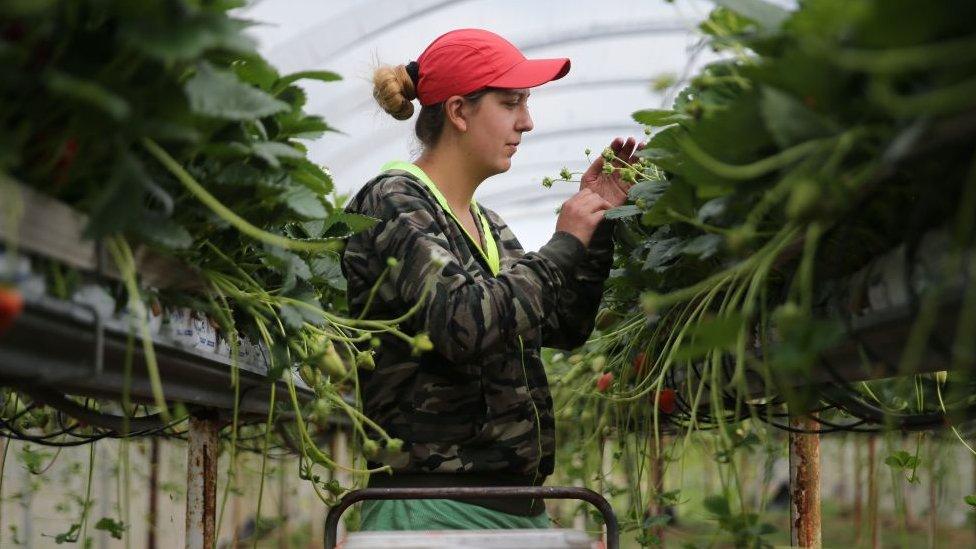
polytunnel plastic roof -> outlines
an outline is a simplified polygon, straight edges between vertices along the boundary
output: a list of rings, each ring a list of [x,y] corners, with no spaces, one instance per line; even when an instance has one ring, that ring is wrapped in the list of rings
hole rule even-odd
[[[586,0],[515,2],[508,0],[375,0],[371,1],[259,0],[240,10],[240,16],[265,24],[252,28],[261,52],[282,72],[317,69],[337,71],[345,79],[331,83],[307,82],[307,111],[320,115],[343,133],[330,133],[308,144],[311,158],[331,169],[339,192],[355,192],[390,159],[413,160],[420,152],[413,134],[413,121],[397,121],[379,109],[372,97],[371,74],[378,62],[393,65],[413,61],[434,38],[454,28],[476,27],[488,29],[509,39],[529,57],[570,57],[573,67],[565,78],[533,89],[529,105],[535,128],[524,136],[509,171],[486,180],[474,194],[478,202],[498,212],[506,220],[527,250],[537,250],[554,232],[557,207],[577,190],[577,184],[562,182],[547,190],[540,184],[544,176],[557,176],[562,167],[581,172],[588,164],[583,151],[588,148],[596,155],[616,136],[644,138],[643,129],[629,116],[636,110],[669,106],[676,88],[656,92],[650,84],[655,77],[669,73],[679,80],[715,56],[702,46],[697,26],[713,5],[689,0],[672,4],[657,0],[596,1]]]

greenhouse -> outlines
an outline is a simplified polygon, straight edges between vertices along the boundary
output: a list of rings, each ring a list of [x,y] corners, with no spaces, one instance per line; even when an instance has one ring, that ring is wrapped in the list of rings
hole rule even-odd
[[[616,2],[212,0],[7,0],[0,2],[0,436],[0,547],[263,547],[312,548],[963,547],[976,545],[976,205],[976,4],[962,0],[623,0]]]

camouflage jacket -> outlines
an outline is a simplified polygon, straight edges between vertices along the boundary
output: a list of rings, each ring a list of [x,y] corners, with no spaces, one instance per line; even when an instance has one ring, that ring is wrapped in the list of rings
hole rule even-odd
[[[444,211],[424,184],[405,171],[391,170],[366,183],[345,209],[380,219],[373,228],[349,237],[341,265],[348,282],[349,309],[354,317],[362,312],[374,283],[382,278],[366,318],[387,319],[401,316],[420,301],[428,280],[433,286],[419,311],[400,326],[407,333],[427,332],[435,349],[414,357],[410,343],[389,335],[383,336],[373,371],[359,371],[365,412],[392,436],[404,440],[403,451],[394,453],[383,450],[374,462],[391,465],[397,476],[402,473],[487,473],[539,485],[554,469],[555,430],[552,400],[540,354],[540,346],[569,349],[580,346],[590,334],[612,261],[612,221],[602,222],[588,250],[572,235],[559,231],[537,252],[524,252],[517,238],[495,212],[482,207],[499,250],[500,272],[494,277],[484,257],[456,221]],[[390,256],[398,260],[383,277]]]

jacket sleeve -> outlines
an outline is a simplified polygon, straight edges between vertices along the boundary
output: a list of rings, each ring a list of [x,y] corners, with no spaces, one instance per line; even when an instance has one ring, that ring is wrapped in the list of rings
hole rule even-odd
[[[597,312],[603,296],[604,286],[613,262],[613,220],[603,220],[592,237],[584,259],[580,262],[571,279],[561,290],[554,313],[547,317],[542,327],[542,345],[565,350],[572,350],[583,345],[593,331]]]
[[[365,236],[371,239],[374,253],[382,259],[392,257],[398,260],[384,283],[407,308],[421,301],[427,284],[432,286],[418,313],[419,322],[427,332],[436,350],[449,360],[457,362],[513,344],[517,336],[539,327],[557,308],[559,295],[585,254],[584,246],[575,236],[559,231],[537,252],[528,253],[493,278],[477,279],[468,274],[450,249],[448,238],[440,229],[434,204],[424,195],[424,191],[405,178],[391,177],[379,181],[365,194],[360,212],[381,219]]]

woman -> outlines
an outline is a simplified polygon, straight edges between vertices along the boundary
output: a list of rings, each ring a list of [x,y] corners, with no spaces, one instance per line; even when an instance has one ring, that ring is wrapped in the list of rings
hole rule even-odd
[[[473,201],[474,190],[487,178],[508,170],[523,134],[534,128],[527,107],[529,89],[567,74],[569,59],[527,60],[511,43],[488,31],[464,28],[439,37],[412,64],[379,68],[374,75],[374,96],[384,109],[399,120],[411,118],[415,97],[422,105],[415,129],[424,151],[415,163],[392,162],[360,191],[346,209],[380,219],[375,227],[350,238],[342,261],[352,313],[358,316],[370,299],[370,289],[380,281],[366,314],[371,318],[397,318],[422,300],[421,308],[401,326],[407,332],[428,334],[411,343],[385,336],[377,353],[375,370],[359,372],[366,413],[403,444],[402,448],[383,448],[370,465],[389,464],[395,473],[371,475],[370,487],[497,486],[539,486],[553,470],[555,442],[552,402],[540,354],[540,346],[573,349],[589,336],[612,260],[612,226],[602,218],[605,210],[624,203],[628,187],[618,176],[602,174],[602,157],[585,172],[580,191],[562,205],[553,237],[537,252],[525,252],[500,216]],[[501,528],[540,528],[549,524],[542,501],[485,499],[474,501],[426,500],[365,502],[362,525],[365,530]],[[617,139],[610,145],[620,158],[633,160],[636,142]]]

